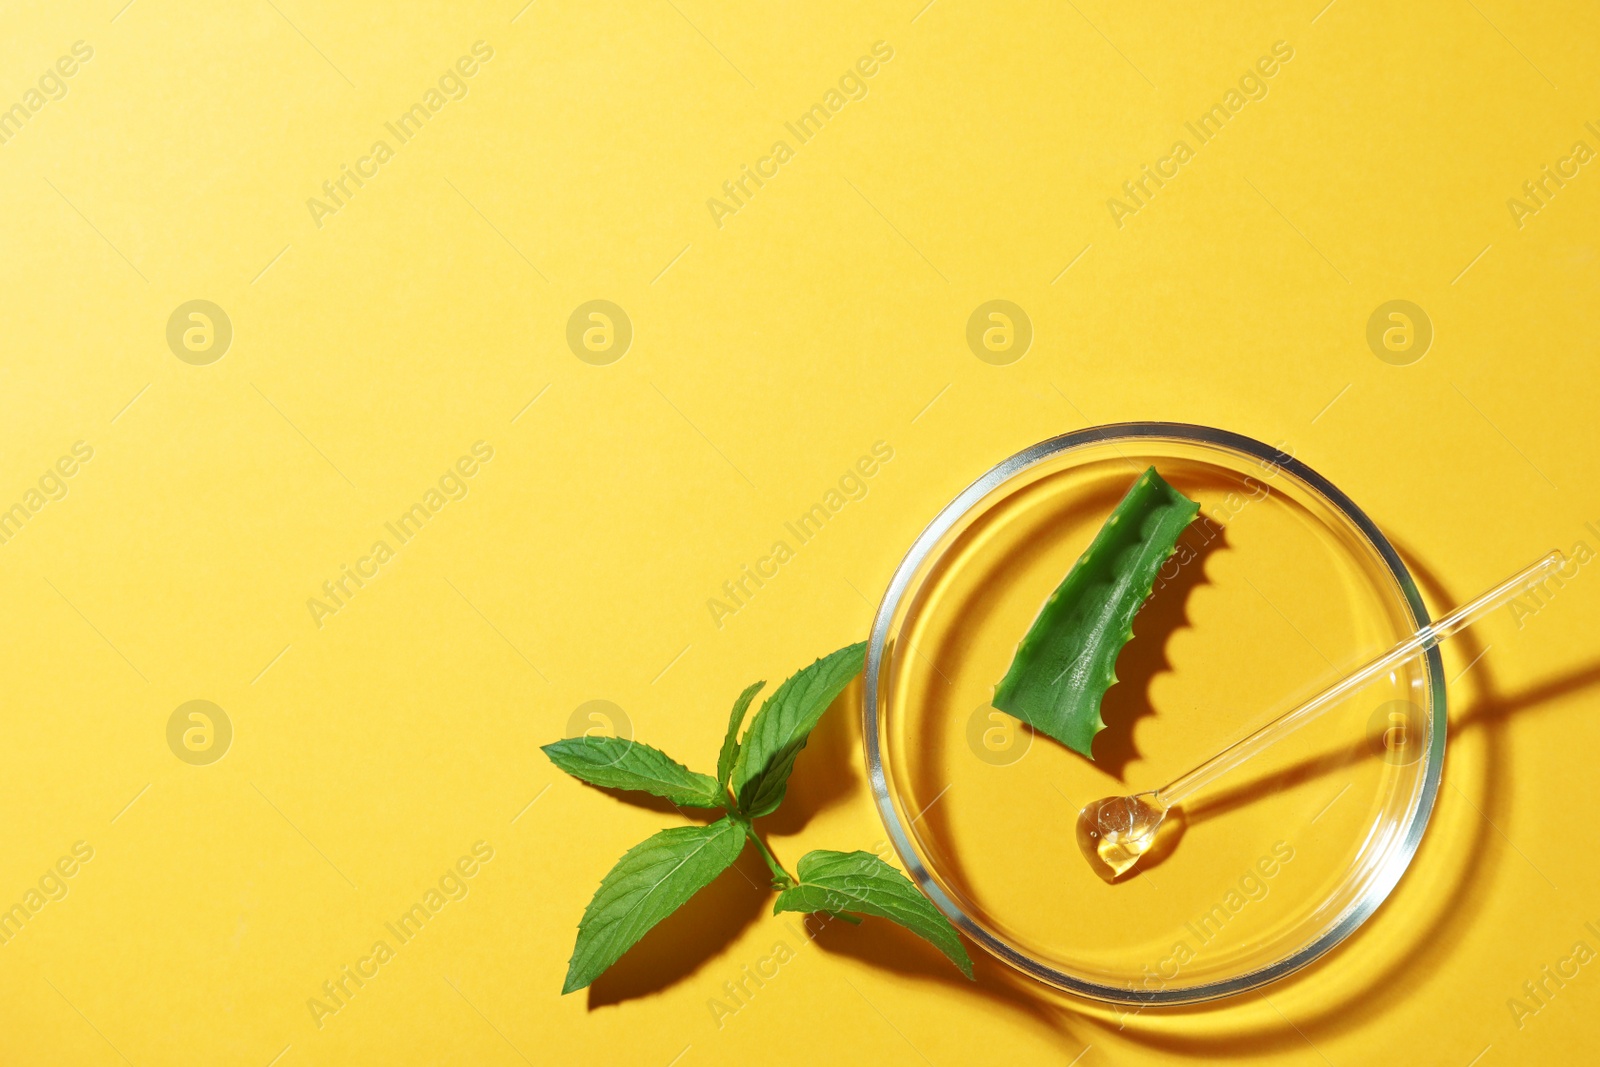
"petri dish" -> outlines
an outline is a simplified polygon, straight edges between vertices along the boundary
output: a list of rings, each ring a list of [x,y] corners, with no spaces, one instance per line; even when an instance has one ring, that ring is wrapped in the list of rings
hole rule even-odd
[[[1415,583],[1385,536],[1342,491],[1282,450],[1228,431],[1176,422],[1096,426],[1047,440],[1005,460],[970,485],[926,527],[897,569],[874,618],[864,679],[864,732],[871,787],[891,840],[910,876],[971,940],[1017,970],[1065,992],[1113,1004],[1189,1004],[1231,996],[1279,980],[1322,956],[1354,932],[1382,903],[1411,861],[1434,805],[1445,751],[1445,686],[1437,648],[1389,674],[1187,802],[1152,854],[1129,874],[1107,883],[1085,862],[1073,835],[1077,813],[1088,800],[1159,787],[1430,620]],[[995,686],[1032,619],[1137,475],[1149,466],[1202,506],[1138,616],[1105,699],[1092,762],[989,706]]]

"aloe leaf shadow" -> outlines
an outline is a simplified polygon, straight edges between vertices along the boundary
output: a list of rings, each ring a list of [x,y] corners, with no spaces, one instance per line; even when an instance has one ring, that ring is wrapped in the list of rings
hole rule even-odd
[[[1201,515],[1181,536],[1178,550],[1162,573],[1177,566],[1171,579],[1157,578],[1158,586],[1134,618],[1133,638],[1122,650],[1116,662],[1118,681],[1107,690],[1101,702],[1101,717],[1107,725],[1094,739],[1095,765],[1124,782],[1127,765],[1139,755],[1133,737],[1137,720],[1156,714],[1150,702],[1150,689],[1155,677],[1172,666],[1166,655],[1170,637],[1189,622],[1187,611],[1188,596],[1195,588],[1210,583],[1204,568],[1210,555],[1227,546],[1226,529]]]

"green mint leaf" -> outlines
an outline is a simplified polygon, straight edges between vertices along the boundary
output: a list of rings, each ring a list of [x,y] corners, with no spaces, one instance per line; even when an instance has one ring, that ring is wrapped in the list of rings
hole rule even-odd
[[[542,750],[561,769],[585,782],[607,788],[643,791],[665,798],[677,805],[711,808],[724,806],[725,796],[716,779],[690,770],[651,746],[621,738],[581,736],[543,746]]]
[[[886,918],[912,931],[934,945],[972,980],[974,969],[960,938],[948,919],[899,871],[871,853],[860,851],[845,853],[816,850],[801,858],[797,868],[800,884],[779,894],[773,912],[825,912],[839,914],[849,911]]]
[[[568,993],[591,984],[660,921],[670,915],[735,862],[746,842],[744,826],[725,818],[710,825],[677,827],[661,831],[628,851],[608,873],[583,914],[562,992]]]
[[[1151,467],[1134,482],[1086,551],[1048,599],[1017,648],[1008,672],[996,687],[992,706],[1012,715],[1092,760],[1092,740],[1105,725],[1099,710],[1104,693],[1115,681],[1115,659],[1132,635],[1132,620],[1150,593],[1159,569],[1173,552],[1179,536],[1198,512],[1200,506],[1174,489]]]
[[[729,781],[739,750],[738,732],[742,725],[749,706],[757,692],[765,685],[765,681],[758,681],[745,689],[735,701],[730,716],[730,720],[718,759],[718,781],[720,786],[725,788]]]
[[[865,652],[865,643],[857,643],[825,656],[788,678],[763,704],[744,736],[733,770],[732,785],[741,811],[753,818],[771,814],[782,801],[795,760],[824,711],[862,668]]]

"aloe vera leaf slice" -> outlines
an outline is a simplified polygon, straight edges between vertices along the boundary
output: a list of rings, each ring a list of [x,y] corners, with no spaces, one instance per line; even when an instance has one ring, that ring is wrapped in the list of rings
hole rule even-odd
[[[1103,695],[1117,680],[1114,669],[1117,656],[1132,635],[1133,618],[1150,594],[1159,569],[1174,552],[1179,536],[1198,512],[1200,506],[1169,485],[1152,466],[1137,478],[1084,553],[1046,601],[1015,652],[1010,668],[996,687],[992,704],[1092,760],[1092,741],[1106,725],[1099,712]]]

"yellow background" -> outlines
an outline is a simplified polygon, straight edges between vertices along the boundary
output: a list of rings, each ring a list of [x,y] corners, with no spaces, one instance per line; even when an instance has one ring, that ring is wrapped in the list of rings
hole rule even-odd
[[[981,958],[976,988],[881,923],[804,940],[770,910],[753,853],[592,994],[558,995],[578,914],[613,859],[677,815],[623,804],[559,775],[538,751],[586,700],[613,700],[639,737],[706,768],[736,691],[862,636],[893,565],[927,519],[974,476],[1023,445],[1088,423],[1159,417],[1214,424],[1288,446],[1354,496],[1427,574],[1434,605],[1462,598],[1550,547],[1597,540],[1594,337],[1600,183],[1592,162],[1519,229],[1505,203],[1600,121],[1600,11],[1581,3],[1335,1],[1138,11],[1110,3],[560,3],[34,2],[0,13],[0,107],[17,101],[80,39],[94,55],[0,150],[0,507],[16,502],[79,440],[95,454],[0,552],[6,740],[0,760],[0,907],[20,900],[78,840],[95,854],[0,952],[0,1061],[93,1064],[976,1062],[1148,1063],[1196,1052],[1261,1063],[1570,1063],[1594,1037],[1600,965],[1590,964],[1519,1030],[1505,1002],[1600,923],[1592,828],[1580,813],[1600,747],[1599,581],[1585,570],[1535,617],[1485,627],[1486,654],[1453,688],[1451,757],[1430,836],[1391,904],[1348,947],[1297,981],[1216,1009],[1125,1017],[1053,1000]],[[799,764],[794,814],[774,821],[779,855],[881,842],[848,709],[837,708]],[[879,439],[896,457],[745,609],[715,627],[705,603]],[[306,604],[480,439],[495,457],[348,605],[317,627]],[[480,839],[494,860],[320,1030],[306,1005]],[[705,204],[880,40],[894,49],[867,87],[720,229]],[[1106,205],[1280,39],[1295,57],[1120,230]],[[338,213],[315,223],[306,204],[481,39],[494,56]],[[1021,361],[993,367],[966,347],[967,315],[995,297],[1024,307],[1036,336]],[[591,298],[624,307],[635,335],[621,361],[593,367],[566,347],[567,317]],[[235,735],[222,761],[191,767],[167,748],[168,716],[194,698],[225,708]],[[1436,337],[1420,362],[1394,367],[1367,347],[1368,316],[1394,298],[1425,308]],[[222,306],[235,335],[220,361],[190,366],[166,346],[168,316],[192,298]],[[719,1029],[706,1004],[781,941],[797,956]]]

